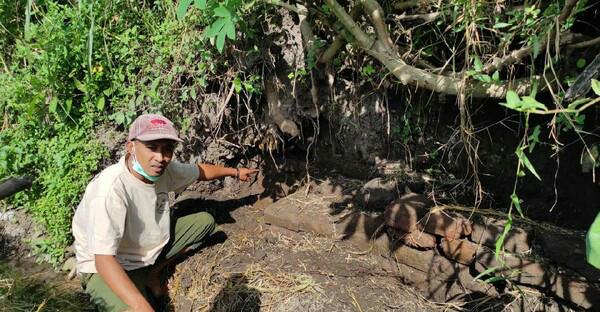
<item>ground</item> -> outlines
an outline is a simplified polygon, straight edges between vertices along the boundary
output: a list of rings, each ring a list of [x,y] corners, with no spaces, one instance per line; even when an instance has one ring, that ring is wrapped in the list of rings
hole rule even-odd
[[[206,246],[177,265],[169,283],[173,308],[177,311],[378,311],[430,311],[450,307],[446,304],[437,305],[421,297],[418,292],[402,283],[393,273],[393,264],[386,259],[357,250],[345,242],[337,242],[308,233],[298,233],[267,225],[262,220],[263,210],[273,200],[248,197],[243,200],[232,200],[232,191],[214,192],[208,199],[192,199],[200,194],[187,194],[186,199],[179,209],[201,210],[204,205],[216,204],[212,199],[220,199],[220,204],[208,210],[215,215],[220,231],[221,240],[210,246]],[[252,204],[244,204],[248,201],[256,201]]]

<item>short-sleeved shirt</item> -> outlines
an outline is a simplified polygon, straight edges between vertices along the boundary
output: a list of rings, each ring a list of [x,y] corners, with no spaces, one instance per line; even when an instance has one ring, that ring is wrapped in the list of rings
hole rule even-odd
[[[170,238],[170,215],[169,192],[181,192],[199,177],[199,167],[194,164],[183,164],[172,160],[158,180],[152,184],[145,183],[136,178],[128,169],[123,156],[118,163],[107,168],[97,175],[89,184],[73,218],[72,227],[75,240],[74,244],[77,261],[77,270],[81,273],[96,273],[95,255],[114,255],[125,270],[133,270],[154,264],[159,254]]]

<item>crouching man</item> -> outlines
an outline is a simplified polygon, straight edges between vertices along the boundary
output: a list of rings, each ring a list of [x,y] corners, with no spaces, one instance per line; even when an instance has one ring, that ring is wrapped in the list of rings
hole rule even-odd
[[[198,247],[202,241],[215,231],[215,221],[209,213],[202,212],[171,220],[168,192],[180,192],[197,180],[205,181],[230,176],[246,182],[257,170],[244,168],[229,168],[206,164],[183,164],[172,160],[176,144],[181,142],[171,121],[160,115],[147,114],[139,117],[131,125],[126,145],[127,153],[115,164],[105,169],[90,182],[78,207],[72,223],[78,272],[85,290],[100,311],[155,311],[148,298],[166,295],[166,290],[160,279],[162,270],[180,256]]]

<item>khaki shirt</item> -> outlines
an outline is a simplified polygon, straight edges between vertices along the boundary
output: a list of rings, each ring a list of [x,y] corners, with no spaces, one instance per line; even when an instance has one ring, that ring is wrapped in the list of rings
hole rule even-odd
[[[174,161],[170,163],[161,177],[154,184],[147,184],[134,177],[127,167],[123,156],[118,163],[107,168],[97,175],[89,184],[73,218],[72,227],[75,240],[74,244],[77,261],[77,269],[79,273],[96,273],[95,254],[114,255],[125,270],[133,270],[153,264],[170,237],[170,215],[169,192],[181,192],[199,178],[199,167],[194,164],[184,164]]]

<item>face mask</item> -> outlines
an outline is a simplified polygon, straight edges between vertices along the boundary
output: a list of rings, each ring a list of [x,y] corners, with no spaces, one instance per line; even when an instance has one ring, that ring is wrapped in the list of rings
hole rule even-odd
[[[152,182],[158,181],[157,180],[161,177],[159,176],[151,176],[146,173],[139,162],[137,160],[135,154],[135,144],[133,148],[133,153],[132,157],[133,157],[132,163],[134,171],[141,175],[148,180]]]

